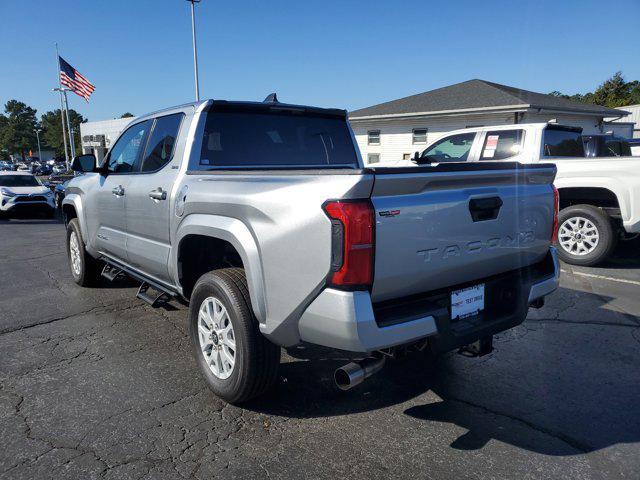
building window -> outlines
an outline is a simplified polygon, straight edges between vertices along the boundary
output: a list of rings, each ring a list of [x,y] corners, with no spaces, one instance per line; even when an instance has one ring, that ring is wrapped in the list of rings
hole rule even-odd
[[[427,129],[413,129],[412,142],[414,144],[426,144],[427,142]]]
[[[409,153],[404,153],[402,159],[405,160],[410,160],[411,158],[411,154]]]
[[[367,163],[370,164],[379,163],[380,161],[380,154],[376,153],[369,153],[367,156]]]
[[[380,131],[378,130],[370,130],[372,131],[368,131],[368,145],[380,145]]]

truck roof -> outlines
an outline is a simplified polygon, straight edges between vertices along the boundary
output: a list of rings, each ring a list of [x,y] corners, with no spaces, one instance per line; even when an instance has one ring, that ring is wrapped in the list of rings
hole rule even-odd
[[[342,118],[347,118],[347,111],[343,109],[314,107],[314,106],[295,104],[282,103],[278,101],[266,101],[262,102],[248,101],[234,101],[218,99],[209,99],[196,102],[191,102],[154,111],[137,117],[134,121],[136,122],[161,115],[175,113],[188,110],[196,110],[203,105],[205,109],[226,110],[258,110],[271,111],[275,110],[292,111],[297,111]]]

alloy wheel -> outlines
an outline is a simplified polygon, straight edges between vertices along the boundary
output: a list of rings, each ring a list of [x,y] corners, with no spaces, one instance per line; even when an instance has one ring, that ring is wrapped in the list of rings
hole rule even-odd
[[[593,252],[599,244],[600,236],[598,229],[592,221],[583,217],[571,217],[564,221],[559,228],[558,235],[558,242],[565,251],[572,255],[583,256]]]
[[[208,297],[203,301],[199,310],[198,321],[198,335],[201,351],[210,370],[217,378],[226,379],[232,374],[236,359],[236,340],[232,324],[226,308],[217,297]]]

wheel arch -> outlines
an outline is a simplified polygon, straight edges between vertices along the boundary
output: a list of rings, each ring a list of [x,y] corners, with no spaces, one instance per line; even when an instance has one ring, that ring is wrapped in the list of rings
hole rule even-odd
[[[252,308],[259,322],[264,323],[266,319],[266,306],[262,266],[258,246],[251,232],[243,222],[234,218],[204,214],[193,214],[186,217],[179,226],[173,243],[174,247],[171,253],[170,268],[176,283],[181,289],[184,296],[189,298],[194,285],[201,274],[216,268],[235,266],[244,268],[248,286]],[[237,253],[237,259],[232,258]]]
[[[586,204],[607,209],[613,209],[618,210],[623,219],[627,219],[630,214],[629,201],[626,190],[620,190],[616,185],[612,185],[608,179],[596,180],[590,178],[588,183],[581,179],[572,179],[563,178],[555,182],[558,189],[561,209],[574,205],[582,204]]]
[[[77,218],[79,223],[82,237],[85,244],[88,244],[88,239],[82,204],[80,197],[76,194],[71,194],[64,197],[62,204],[62,208],[63,218],[65,226],[68,225],[69,221],[74,218]]]

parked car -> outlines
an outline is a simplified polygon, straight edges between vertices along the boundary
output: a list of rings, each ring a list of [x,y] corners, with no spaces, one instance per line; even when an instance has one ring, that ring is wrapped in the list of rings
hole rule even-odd
[[[609,134],[604,134],[600,135],[582,135],[586,157],[613,157],[632,156],[631,148],[627,139]]]
[[[41,184],[36,177],[31,174],[24,172],[8,172],[4,171],[0,173],[0,216],[7,217],[17,213],[40,213],[50,217],[54,214],[55,210],[54,197],[52,192],[46,187]]]
[[[557,210],[553,184],[556,166],[543,164],[522,166],[516,163],[450,164],[414,169],[364,169],[345,111],[278,103],[272,96],[265,103],[209,101],[177,107],[138,118],[120,134],[99,168],[92,154],[74,158],[73,169],[86,173],[69,182],[63,204],[70,268],[77,285],[94,284],[101,275],[109,280],[125,273],[141,281],[138,297],[154,306],[177,296],[189,302],[190,335],[197,364],[212,391],[229,402],[241,402],[265,392],[276,380],[281,346],[294,346],[303,341],[349,352],[367,359],[336,370],[336,383],[346,390],[381,368],[388,355],[413,346],[439,353],[463,347],[477,355],[490,352],[492,335],[522,323],[530,305],[538,307],[558,285],[559,267],[551,242]]]
[[[37,167],[36,166],[35,174],[40,176],[49,175],[53,172],[53,168],[49,165],[45,163]]]
[[[51,186],[54,196],[54,201],[57,209],[61,209],[69,181],[73,178],[73,176],[61,183],[57,183]]]
[[[67,167],[66,164],[63,164],[57,163],[52,166],[52,174],[57,175],[57,174],[61,174],[67,171]]]
[[[431,164],[455,162],[470,162],[481,163],[489,161],[518,162],[529,165],[542,162],[556,164],[558,171],[555,182],[559,192],[560,209],[560,219],[557,245],[560,258],[570,264],[588,266],[596,265],[607,259],[615,248],[619,238],[634,237],[640,230],[640,171],[638,158],[628,156],[586,158],[581,128],[547,123],[505,125],[463,129],[450,132],[431,143],[424,151],[416,153],[413,161],[396,162],[394,166],[415,166],[419,164]]]
[[[0,161],[0,171],[10,171],[12,170],[11,165],[9,162],[4,161]]]
[[[31,169],[30,166],[24,163],[18,163],[17,166],[16,171],[23,171],[30,172]]]

